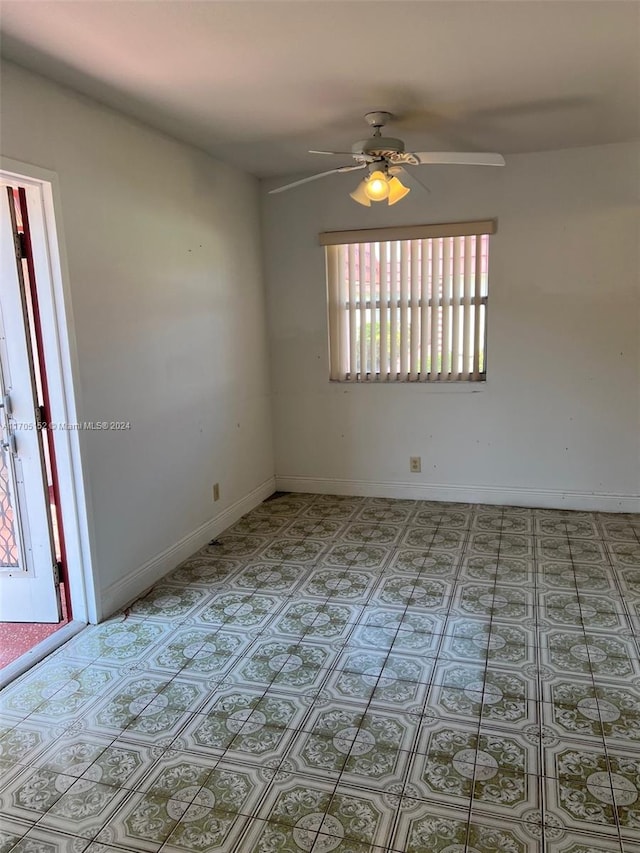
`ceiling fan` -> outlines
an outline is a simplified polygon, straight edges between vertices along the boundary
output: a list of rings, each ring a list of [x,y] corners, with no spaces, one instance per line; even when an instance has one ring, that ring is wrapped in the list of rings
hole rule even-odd
[[[365,119],[373,130],[371,138],[354,143],[350,152],[310,150],[311,154],[326,155],[352,156],[356,165],[346,165],[325,171],[271,190],[271,194],[282,192],[332,174],[345,173],[368,168],[368,174],[350,195],[359,204],[369,207],[372,202],[386,201],[391,206],[409,194],[410,189],[402,184],[398,175],[407,173],[404,167],[431,164],[505,166],[505,161],[502,155],[494,153],[450,152],[406,152],[403,140],[382,136],[381,130],[393,117],[391,113],[382,110],[366,113]]]

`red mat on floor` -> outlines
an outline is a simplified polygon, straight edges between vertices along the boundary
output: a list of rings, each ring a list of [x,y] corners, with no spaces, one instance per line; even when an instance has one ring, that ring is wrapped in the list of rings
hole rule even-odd
[[[62,621],[58,623],[36,623],[0,622],[0,668],[4,667],[24,654],[40,642],[68,623],[63,584],[61,584],[61,593],[63,617]]]

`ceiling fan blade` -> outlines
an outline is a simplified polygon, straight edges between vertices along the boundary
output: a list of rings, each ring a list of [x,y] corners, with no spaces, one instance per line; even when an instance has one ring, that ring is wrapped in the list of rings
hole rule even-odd
[[[313,175],[308,177],[288,184],[269,191],[269,194],[279,193],[326,176],[333,174],[348,172],[365,168],[367,164],[363,164],[344,166]]]
[[[329,155],[352,156],[352,152],[338,151],[314,150],[309,150],[308,153],[312,154]]]
[[[505,161],[502,155],[494,153],[470,152],[420,152],[413,154],[422,164],[431,164],[474,165],[497,166],[505,166]]]
[[[402,167],[395,166],[392,167],[394,174],[400,174],[407,178],[410,181],[408,182],[417,184],[428,193],[431,194],[430,188],[419,178],[415,172],[410,169]],[[399,168],[399,172],[394,171]],[[391,172],[392,170],[388,170]]]

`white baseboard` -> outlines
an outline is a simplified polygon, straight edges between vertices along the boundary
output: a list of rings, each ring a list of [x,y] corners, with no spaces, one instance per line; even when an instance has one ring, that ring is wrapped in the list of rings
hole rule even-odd
[[[278,491],[283,491],[428,500],[491,504],[590,511],[640,513],[640,496],[521,488],[513,487],[403,483],[304,477],[296,476],[276,476],[276,487]]]
[[[235,502],[214,518],[206,522],[194,531],[123,578],[102,591],[101,602],[101,620],[132,602],[159,580],[191,555],[272,494],[275,490],[275,478],[271,477],[253,490],[249,494]]]

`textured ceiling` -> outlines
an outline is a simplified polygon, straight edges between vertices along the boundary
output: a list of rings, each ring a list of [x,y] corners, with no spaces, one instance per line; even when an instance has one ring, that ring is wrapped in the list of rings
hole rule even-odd
[[[305,153],[309,147],[348,150],[353,142],[370,134],[361,116],[370,109],[386,109],[399,115],[387,134],[403,137],[409,150],[481,150],[514,153],[622,141],[640,137],[640,3],[588,0],[515,2],[487,0],[320,2],[293,0],[286,2],[193,2],[189,0],[84,0],[80,2],[7,0],[0,4],[4,56],[200,147],[259,176],[290,174],[310,169],[319,170],[338,163]]]

